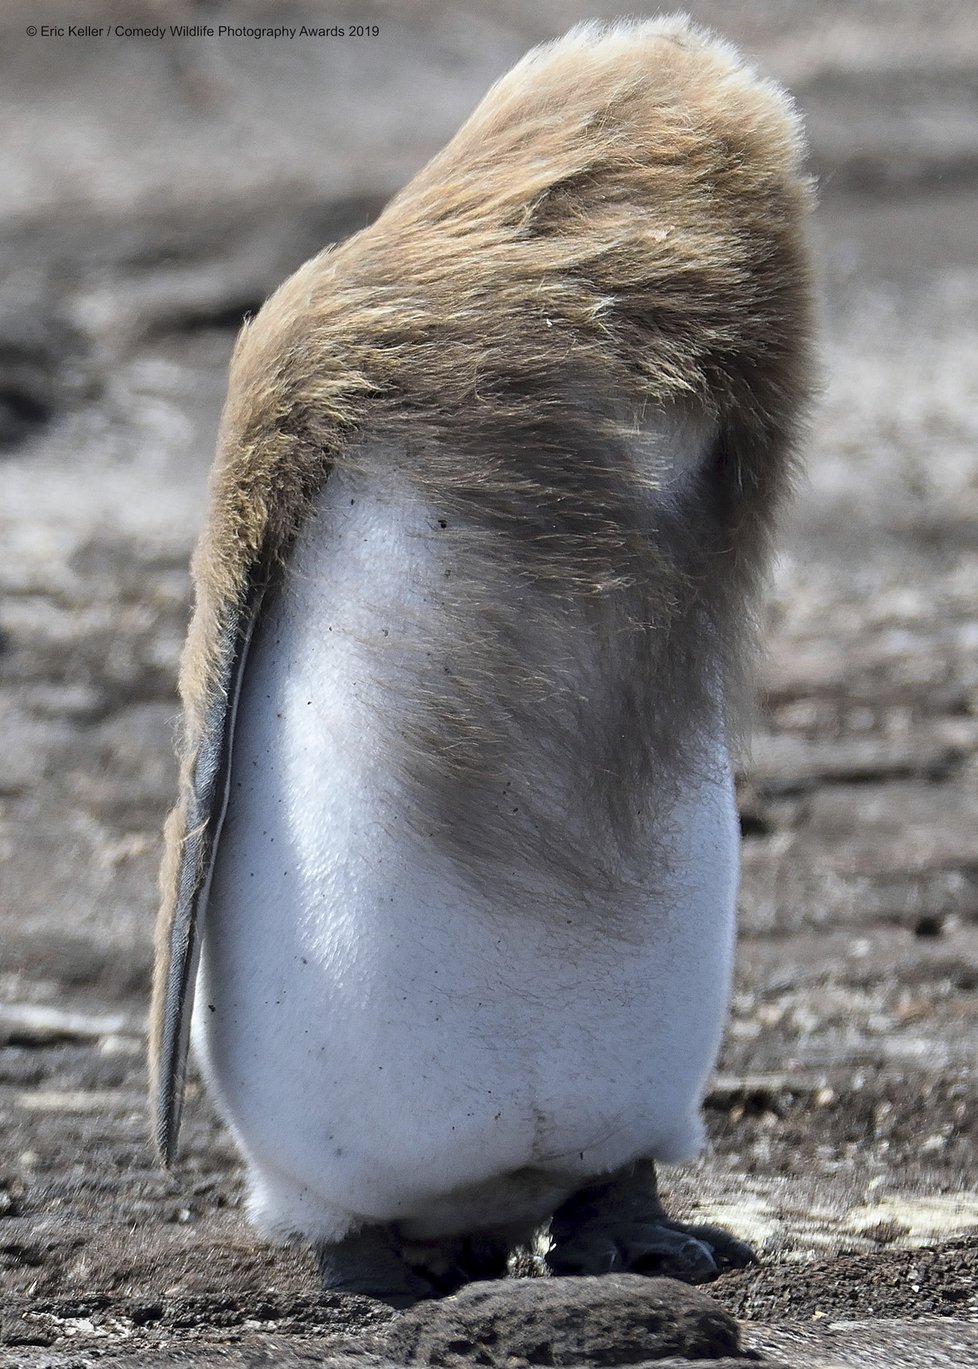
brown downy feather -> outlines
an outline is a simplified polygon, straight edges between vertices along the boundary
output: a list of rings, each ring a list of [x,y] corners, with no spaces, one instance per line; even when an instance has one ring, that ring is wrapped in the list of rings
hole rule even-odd
[[[238,337],[212,481],[210,516],[193,561],[197,601],[180,675],[185,714],[180,802],[168,821],[151,1042],[156,1084],[174,1065],[162,1043],[177,909],[199,895],[213,847],[214,812],[198,812],[200,754],[233,686],[233,643],[279,575],[312,498],[339,462],[418,495],[442,518],[459,575],[438,631],[439,678],[420,682],[393,760],[417,786],[424,830],[471,866],[492,861],[494,830],[485,788],[511,772],[521,737],[546,714],[556,748],[581,747],[587,769],[579,814],[546,815],[524,784],[526,852],[581,865],[581,878],[612,879],[608,869],[584,870],[580,824],[604,826],[620,847],[635,836],[635,797],[683,768],[683,740],[721,681],[734,699],[753,644],[752,605],[775,515],[786,491],[800,414],[811,391],[812,307],[805,225],[811,199],[797,117],[783,92],[753,75],[727,46],[676,19],[604,29],[590,24],[531,54],[494,87],[449,145],[400,192],[371,227],[307,263],[276,292]],[[683,510],[655,506],[655,481],[639,458],[643,432],[665,418],[692,415],[716,428],[715,450]],[[527,621],[602,643],[608,664],[597,712],[574,682],[575,647],[562,660],[528,650]],[[188,863],[188,822],[199,838]]]

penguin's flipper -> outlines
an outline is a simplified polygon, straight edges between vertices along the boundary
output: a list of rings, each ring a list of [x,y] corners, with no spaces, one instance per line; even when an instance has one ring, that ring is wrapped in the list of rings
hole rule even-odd
[[[188,720],[180,799],[166,823],[166,854],[161,878],[163,898],[157,928],[153,991],[150,1021],[150,1076],[153,1139],[160,1162],[167,1168],[175,1157],[183,1095],[202,928],[217,847],[228,803],[235,715],[248,653],[264,590],[251,584],[238,604],[224,606],[201,708],[196,711],[196,721]]]

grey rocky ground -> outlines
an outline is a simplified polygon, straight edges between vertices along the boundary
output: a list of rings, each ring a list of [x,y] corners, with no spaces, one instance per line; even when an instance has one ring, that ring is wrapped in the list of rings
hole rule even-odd
[[[60,22],[57,5],[10,2],[0,16],[0,712],[0,1363],[14,1365],[257,1364],[455,1362],[438,1349],[438,1317],[466,1318],[468,1303],[434,1312],[414,1340],[369,1302],[321,1298],[308,1257],[257,1243],[238,1214],[240,1178],[229,1142],[196,1087],[190,1090],[181,1165],[170,1177],[154,1168],[144,1136],[143,1030],[161,821],[173,791],[174,674],[187,611],[187,560],[198,523],[235,323],[311,251],[359,226],[453,129],[488,83],[528,46],[582,15],[612,15],[605,2],[355,4],[90,3],[86,23],[357,21],[381,26],[379,39],[305,42],[28,39],[25,25]],[[711,1153],[669,1177],[675,1210],[729,1223],[763,1251],[761,1266],[722,1279],[709,1293],[742,1323],[742,1346],[792,1366],[934,1366],[978,1363],[976,1139],[978,1014],[978,613],[978,12],[969,1],[718,0],[689,7],[752,52],[795,90],[808,119],[822,192],[817,231],[825,300],[825,394],[774,584],[752,767],[741,782],[745,866],[738,975],[731,1027],[708,1105]],[[573,1298],[540,1282],[526,1293],[558,1349],[497,1337],[485,1363],[636,1363],[668,1343],[657,1333],[572,1349]],[[662,1291],[663,1306],[694,1323],[700,1303]],[[617,1325],[649,1313],[624,1289]],[[716,1365],[742,1353],[721,1335],[710,1352]]]

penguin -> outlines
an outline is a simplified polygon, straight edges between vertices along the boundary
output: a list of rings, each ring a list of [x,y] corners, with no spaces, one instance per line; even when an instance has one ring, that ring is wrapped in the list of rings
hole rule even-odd
[[[183,721],[179,799],[167,822],[151,1019],[151,1110],[158,1158],[174,1161],[190,1034],[205,1082],[244,1159],[250,1219],[262,1234],[315,1247],[324,1287],[405,1306],[505,1272],[512,1253],[549,1225],[548,1267],[554,1274],[663,1273],[700,1282],[753,1256],[730,1232],[671,1221],[657,1193],[657,1166],[690,1158],[703,1143],[702,1100],[724,1026],[731,980],[739,852],[730,757],[744,730],[757,609],[775,524],[790,487],[813,385],[813,290],[806,226],[813,197],[799,118],[787,94],[752,71],[728,44],[681,18],[583,25],[526,55],[489,93],[457,134],[365,230],[308,261],[244,324],[235,346],[203,532],[193,559],[195,606],[181,669]]]

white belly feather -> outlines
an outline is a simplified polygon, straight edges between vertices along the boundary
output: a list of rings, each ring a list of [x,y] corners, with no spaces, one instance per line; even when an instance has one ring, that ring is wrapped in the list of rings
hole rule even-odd
[[[704,763],[671,812],[668,863],[652,848],[631,880],[645,891],[604,910],[553,876],[524,879],[534,907],[471,885],[435,847],[417,838],[388,763],[389,732],[377,722],[397,708],[398,626],[425,608],[427,588],[440,573],[426,511],[367,494],[351,475],[332,476],[293,556],[288,577],[252,648],[238,709],[230,800],[206,914],[194,1033],[197,1055],[248,1160],[252,1216],[271,1234],[337,1239],[359,1222],[396,1220],[419,1235],[529,1216],[588,1178],[642,1155],[668,1160],[692,1154],[700,1140],[699,1103],[721,1034],[731,968],[738,832],[723,734],[702,740]],[[526,764],[549,772],[527,737]]]

